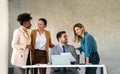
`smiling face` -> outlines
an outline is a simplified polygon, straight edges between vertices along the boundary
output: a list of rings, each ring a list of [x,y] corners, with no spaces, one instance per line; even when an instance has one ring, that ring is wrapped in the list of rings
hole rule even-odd
[[[78,23],[74,25],[73,29],[74,33],[74,37],[76,37],[73,39],[78,40],[80,40],[76,38],[79,37],[80,35],[80,37],[84,37],[85,32],[85,28],[84,27],[81,23]]]
[[[66,34],[67,33],[63,33],[59,39],[59,42],[63,44],[67,44],[68,42],[68,38]]]
[[[38,23],[38,28],[41,30],[45,30],[43,29],[47,26],[45,26],[43,21],[39,20]]]
[[[83,28],[75,27],[74,30],[77,35],[82,36],[82,35],[84,32],[83,33]]]
[[[76,42],[80,42],[80,40],[84,37],[85,31],[85,30],[84,26],[80,23],[76,23],[73,27],[74,37],[73,41]]]

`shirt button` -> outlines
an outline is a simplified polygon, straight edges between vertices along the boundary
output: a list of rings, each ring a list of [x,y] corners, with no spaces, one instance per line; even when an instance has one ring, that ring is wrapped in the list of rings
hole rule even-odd
[[[23,55],[20,56],[23,57]]]

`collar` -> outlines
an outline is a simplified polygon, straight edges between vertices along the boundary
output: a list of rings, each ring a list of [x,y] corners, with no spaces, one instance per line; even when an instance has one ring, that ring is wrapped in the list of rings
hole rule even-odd
[[[27,31],[27,29],[23,26],[20,27],[20,29],[22,32],[26,32],[24,30],[25,29]],[[24,28],[24,29],[23,29]]]

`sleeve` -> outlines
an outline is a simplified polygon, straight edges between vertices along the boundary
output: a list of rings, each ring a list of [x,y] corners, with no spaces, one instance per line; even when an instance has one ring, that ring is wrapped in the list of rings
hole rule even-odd
[[[91,47],[92,46],[91,41],[89,37],[86,37],[85,40],[85,46],[84,44],[85,52],[85,57],[90,57],[90,53]]]
[[[34,33],[35,30],[32,30],[30,35],[31,37],[31,44],[33,47],[34,49],[34,35],[35,31]]]
[[[76,50],[75,50],[74,46],[71,45],[69,46],[71,51],[70,51],[72,55],[76,60],[77,61],[73,61],[70,63],[77,64],[79,63],[78,59],[79,59],[77,56]]]
[[[78,62],[77,58],[78,60],[76,50],[74,49],[74,45],[73,47],[73,57],[76,59],[75,64],[78,64],[79,60]]]
[[[24,50],[26,47],[26,45],[22,44],[20,44],[20,32],[17,28],[17,31],[16,29],[13,35],[12,46],[13,49],[17,49]]]
[[[49,38],[50,36],[49,41],[49,47],[51,47],[51,48],[55,46],[52,42],[51,40],[51,36],[49,31]]]
[[[83,47],[81,47],[76,48],[80,51],[80,53],[81,55],[83,51],[82,48]]]
[[[73,51],[72,52],[73,57],[76,58],[76,54],[77,55],[75,50],[74,47],[75,46],[71,46]]]
[[[54,47],[50,49],[50,60],[50,64],[52,64],[52,57],[51,56],[54,55]]]

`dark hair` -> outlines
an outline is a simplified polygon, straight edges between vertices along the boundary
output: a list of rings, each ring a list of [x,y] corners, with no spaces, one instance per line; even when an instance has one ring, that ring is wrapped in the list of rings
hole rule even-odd
[[[67,33],[65,31],[62,31],[58,32],[56,36],[57,40],[61,37],[63,33]]]
[[[17,18],[17,20],[22,26],[24,22],[29,21],[33,18],[29,15],[32,15],[28,13],[21,13],[23,14],[19,14]]]
[[[44,25],[48,26],[47,25],[47,20],[45,18],[41,18],[37,20],[40,21],[40,20],[43,21]]]

